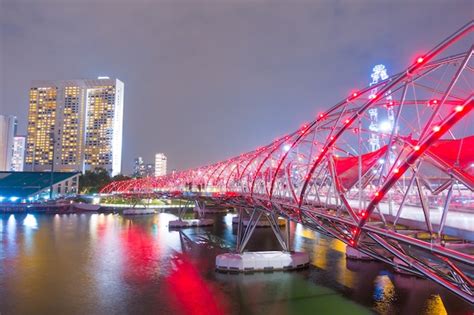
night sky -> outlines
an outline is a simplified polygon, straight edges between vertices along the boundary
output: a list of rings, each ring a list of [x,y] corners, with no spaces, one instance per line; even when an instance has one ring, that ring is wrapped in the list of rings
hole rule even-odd
[[[267,143],[313,119],[317,113],[341,100],[352,90],[369,85],[371,68],[378,63],[384,63],[392,74],[402,70],[419,54],[428,50],[473,18],[474,2],[445,0],[395,1],[208,1],[193,0],[183,1],[121,1],[109,0],[93,1],[67,0],[45,1],[0,0],[0,114],[16,115],[19,119],[21,133],[25,133],[28,105],[28,90],[31,80],[40,79],[56,80],[97,77],[103,75],[120,78],[125,84],[124,130],[122,166],[124,173],[130,173],[134,156],[142,156],[151,163],[155,152],[164,152],[168,157],[169,167],[181,169],[217,161]]]

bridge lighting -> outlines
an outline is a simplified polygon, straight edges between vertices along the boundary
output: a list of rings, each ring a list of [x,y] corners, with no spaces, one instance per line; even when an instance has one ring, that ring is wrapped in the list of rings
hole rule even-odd
[[[390,121],[384,121],[380,122],[379,126],[379,130],[382,132],[387,133],[391,131],[392,129],[392,125]]]
[[[421,146],[417,145],[414,147],[414,151],[418,151],[420,148],[420,147]]]
[[[436,132],[440,131],[441,127],[440,129],[440,126],[434,126],[433,129],[434,132]]]
[[[12,196],[11,198],[10,196],[10,201],[15,202],[20,198],[18,197]]]
[[[345,122],[347,124],[351,121],[348,119],[346,119]]]
[[[423,62],[424,60],[424,58],[422,57],[418,57],[417,60],[418,65],[419,64]]]
[[[439,104],[438,103],[438,100],[436,99],[432,100],[430,100],[429,103],[430,106],[435,105]]]
[[[385,162],[385,160],[383,159],[379,159],[378,162],[380,164],[384,164]]]
[[[358,96],[358,94],[359,93],[355,92],[353,93],[352,94],[353,99],[354,98]]]
[[[455,111],[457,112],[461,112],[464,108],[464,106],[460,105],[459,105],[455,107]]]
[[[283,148],[284,151],[287,152],[291,149],[291,145],[287,144],[285,144]]]
[[[5,198],[6,197],[0,196],[0,202],[2,202]]]
[[[393,172],[396,174],[400,173],[399,172],[399,169],[397,168],[395,168]]]
[[[324,114],[322,113],[318,115],[320,116],[318,117],[323,118],[324,116]]]

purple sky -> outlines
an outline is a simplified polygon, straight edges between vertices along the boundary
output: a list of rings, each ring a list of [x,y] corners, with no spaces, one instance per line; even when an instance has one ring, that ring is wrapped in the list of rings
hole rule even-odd
[[[97,77],[103,75],[120,78],[125,84],[124,141],[123,146],[123,172],[130,172],[133,158],[140,155],[151,163],[155,151],[168,154],[169,167],[181,169],[217,161],[264,144],[312,119],[317,113],[342,99],[352,90],[369,85],[372,65],[384,62],[392,74],[402,70],[418,54],[430,49],[473,17],[474,5],[472,1],[433,0],[391,1],[210,1],[190,0],[186,1],[44,0],[0,0],[0,113],[19,116],[21,132],[25,134],[28,104],[28,88],[32,79],[48,79],[53,80]]]

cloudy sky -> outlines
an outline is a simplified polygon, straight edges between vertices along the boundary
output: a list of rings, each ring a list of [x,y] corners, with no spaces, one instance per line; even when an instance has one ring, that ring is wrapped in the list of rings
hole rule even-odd
[[[0,113],[19,116],[20,131],[25,134],[28,104],[28,90],[31,80],[40,79],[54,80],[96,77],[102,75],[120,78],[125,84],[125,100],[123,168],[125,173],[130,172],[134,156],[142,156],[151,162],[154,152],[166,152],[171,168],[187,168],[219,160],[264,144],[312,119],[317,113],[339,101],[353,89],[369,85],[372,65],[383,62],[392,74],[402,70],[418,54],[428,50],[473,18],[474,2],[446,0],[392,1],[379,0],[311,1],[220,1],[182,0],[166,1],[115,0],[0,0]]]

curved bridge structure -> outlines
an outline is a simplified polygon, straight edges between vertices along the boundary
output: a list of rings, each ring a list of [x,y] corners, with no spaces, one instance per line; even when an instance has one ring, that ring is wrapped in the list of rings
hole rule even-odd
[[[285,217],[340,240],[363,253],[405,271],[433,280],[472,303],[474,299],[474,77],[473,45],[474,22],[470,22],[430,51],[415,58],[406,70],[366,88],[355,90],[341,101],[292,133],[283,136],[267,145],[217,163],[156,178],[146,178],[110,183],[101,193],[131,195],[162,194],[175,197],[218,201],[238,207],[257,209]],[[374,117],[379,125],[374,128]]]

